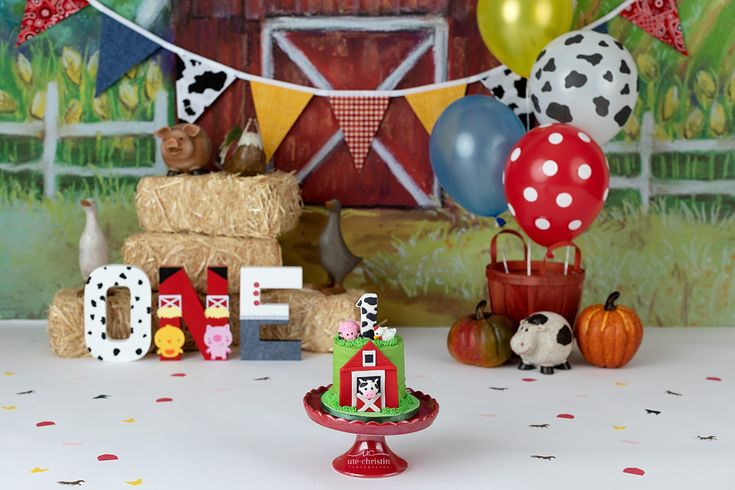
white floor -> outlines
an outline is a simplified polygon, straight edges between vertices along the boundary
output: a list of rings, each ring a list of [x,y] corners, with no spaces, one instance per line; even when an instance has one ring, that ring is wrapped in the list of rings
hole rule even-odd
[[[387,438],[392,449],[410,462],[405,474],[377,482],[351,479],[332,472],[331,459],[349,448],[353,437],[314,425],[303,412],[302,397],[308,389],[330,382],[331,356],[305,353],[302,362],[205,362],[192,353],[179,363],[160,362],[155,358],[123,365],[102,363],[92,359],[68,360],[53,357],[42,328],[0,326],[0,489],[69,488],[56,482],[84,480],[84,488],[202,489],[311,488],[385,488],[626,489],[733,489],[735,480],[735,329],[648,329],[640,353],[628,367],[616,371],[589,367],[575,353],[572,370],[545,377],[536,371],[521,372],[511,365],[493,369],[472,368],[454,362],[445,349],[446,329],[401,329],[406,342],[407,385],[434,395],[442,407],[435,425],[421,433]],[[101,454],[114,454],[118,460],[97,461]],[[627,467],[644,470],[643,476],[623,472]]]

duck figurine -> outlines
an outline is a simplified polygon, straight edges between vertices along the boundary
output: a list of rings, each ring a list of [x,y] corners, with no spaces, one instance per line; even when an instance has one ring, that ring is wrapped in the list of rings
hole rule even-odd
[[[81,235],[79,243],[79,263],[81,275],[86,283],[92,271],[99,267],[109,263],[109,251],[106,239],[98,222],[95,202],[90,199],[82,199],[80,203],[86,215],[86,223]]]
[[[327,286],[321,290],[328,294],[339,294],[345,292],[343,285],[345,277],[351,272],[362,262],[363,258],[354,255],[346,245],[341,230],[341,203],[334,198],[324,205],[329,212],[327,223],[319,238],[320,261],[329,278]]]

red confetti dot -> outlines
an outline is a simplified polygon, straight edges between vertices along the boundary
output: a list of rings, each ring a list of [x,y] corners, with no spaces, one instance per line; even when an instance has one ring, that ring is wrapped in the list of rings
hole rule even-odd
[[[558,418],[569,419],[573,419],[575,418],[574,415],[566,413],[562,413],[555,416]]]
[[[102,454],[98,456],[97,455],[97,460],[101,462],[104,461],[115,461],[119,459],[117,455],[111,454]]]
[[[55,422],[51,421],[43,421],[36,423],[36,426],[39,427],[53,426],[56,425]]]
[[[171,402],[173,401],[173,399],[169,397],[162,397],[164,398],[160,398],[156,399],[156,403],[160,403]]]
[[[174,373],[170,375],[173,377],[184,377],[187,375],[184,373]]]
[[[259,288],[260,286],[259,282],[255,282],[253,285],[255,288]]]
[[[256,300],[255,302],[254,300],[254,305],[257,306],[261,303],[260,302]]]
[[[258,292],[257,290],[253,292],[254,297],[255,296],[259,296],[259,290]]]
[[[623,470],[624,473],[640,476],[643,476],[645,473],[645,471],[639,468],[635,467],[628,467]]]
[[[708,377],[707,377],[704,379],[711,381],[722,381],[722,379],[718,377],[712,376]]]
[[[534,378],[533,378],[522,378],[522,381],[527,382],[534,382],[538,380]]]

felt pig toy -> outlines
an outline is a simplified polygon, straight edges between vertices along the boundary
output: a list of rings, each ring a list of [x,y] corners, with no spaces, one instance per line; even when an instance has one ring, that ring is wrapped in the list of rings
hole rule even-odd
[[[542,374],[554,374],[554,368],[561,369],[571,369],[567,360],[572,350],[573,333],[570,327],[561,315],[551,312],[544,311],[535,313],[521,321],[520,326],[510,342],[511,349],[523,359],[518,369],[529,370],[539,366]]]
[[[208,135],[201,127],[191,124],[179,124],[172,127],[165,127],[155,131],[154,135],[162,140],[161,151],[165,164],[169,168],[168,177],[184,173],[199,175],[209,172],[208,167],[212,158],[212,144]]]
[[[359,324],[353,320],[344,320],[339,323],[338,331],[338,335],[340,339],[347,340],[354,340],[358,337],[359,333]]]

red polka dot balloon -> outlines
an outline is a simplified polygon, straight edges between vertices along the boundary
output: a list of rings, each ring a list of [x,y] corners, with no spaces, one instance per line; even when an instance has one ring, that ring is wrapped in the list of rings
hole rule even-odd
[[[606,158],[601,148],[587,133],[572,126],[561,124],[553,124],[535,128],[522,137],[510,152],[503,175],[504,187],[509,209],[521,227],[534,242],[547,247],[557,242],[571,240],[583,232],[590,225],[601,210],[608,195],[609,173]]]

